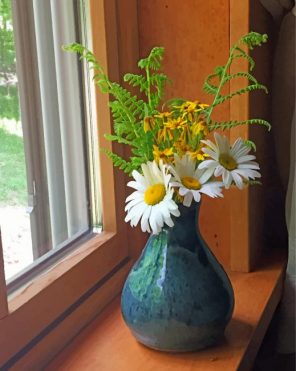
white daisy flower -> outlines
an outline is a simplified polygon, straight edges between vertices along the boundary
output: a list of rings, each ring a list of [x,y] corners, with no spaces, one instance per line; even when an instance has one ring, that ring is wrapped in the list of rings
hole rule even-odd
[[[256,170],[259,170],[259,164],[254,161],[255,157],[254,155],[249,155],[250,149],[241,138],[238,138],[231,147],[227,137],[222,136],[215,132],[214,136],[216,144],[215,144],[209,140],[202,140],[208,147],[202,149],[204,152],[212,158],[204,161],[199,165],[199,169],[205,169],[210,175],[214,174],[215,177],[221,176],[226,189],[228,189],[233,181],[239,189],[242,189],[244,185],[243,180],[247,180],[251,179],[260,178],[261,174]]]
[[[143,173],[143,176],[137,171],[133,170],[132,175],[135,181],[131,181],[126,185],[137,190],[125,199],[128,203],[125,208],[127,212],[125,221],[130,223],[132,227],[136,226],[141,218],[141,228],[143,232],[151,232],[154,234],[158,234],[164,225],[164,223],[170,227],[174,226],[171,215],[178,217],[180,213],[177,205],[172,198],[174,191],[169,183],[171,176],[167,171],[167,167],[161,161],[159,167],[154,160],[153,162],[141,165]]]
[[[221,189],[223,182],[208,182],[210,177],[207,171],[196,168],[196,161],[192,160],[191,155],[185,155],[181,158],[175,155],[175,166],[171,166],[170,170],[174,177],[171,185],[179,188],[179,195],[184,196],[183,205],[189,207],[191,204],[193,199],[197,202],[199,202],[201,198],[201,193],[206,194],[211,197],[223,197]]]

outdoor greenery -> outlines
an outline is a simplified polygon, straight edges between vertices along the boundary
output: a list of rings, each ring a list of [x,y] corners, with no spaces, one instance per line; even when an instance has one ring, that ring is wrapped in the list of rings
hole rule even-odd
[[[19,112],[17,82],[16,71],[15,52],[13,31],[11,9],[11,0],[0,0],[0,67],[1,65],[0,74],[0,118],[12,119],[18,122],[20,117]]]
[[[27,196],[26,191],[25,162],[24,155],[23,142],[22,138],[12,134],[7,133],[4,128],[0,128],[0,206],[4,205],[25,205]]]
[[[20,121],[16,68],[16,61],[12,20],[11,7],[11,0],[0,0],[0,95],[0,206],[7,205],[26,205],[26,184],[25,163],[23,142],[23,138],[13,134],[9,133],[9,125],[21,125]],[[1,126],[1,121],[5,122],[5,126],[8,130]]]

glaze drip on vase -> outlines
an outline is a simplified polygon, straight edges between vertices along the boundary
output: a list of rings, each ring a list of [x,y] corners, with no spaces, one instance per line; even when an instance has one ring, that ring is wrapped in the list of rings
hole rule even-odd
[[[126,323],[138,341],[152,348],[165,351],[180,352],[197,350],[216,344],[223,336],[224,330],[232,315],[234,303],[234,298],[232,286],[225,272],[205,243],[198,230],[197,222],[200,204],[189,207],[179,206],[181,216],[174,219],[174,228],[164,228],[159,235],[151,235],[140,257],[130,272],[123,289],[121,303],[122,313]]]

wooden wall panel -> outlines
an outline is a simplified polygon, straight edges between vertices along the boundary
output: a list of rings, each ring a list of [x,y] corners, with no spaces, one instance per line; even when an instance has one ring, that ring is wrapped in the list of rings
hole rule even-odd
[[[137,62],[139,58],[138,22],[137,7],[137,0],[117,1],[117,12],[118,16],[117,20],[118,38],[118,46],[119,68],[121,79],[121,83],[123,83],[122,78],[126,72],[138,73]],[[127,234],[129,249],[129,255],[132,259],[136,259],[140,254],[146,242],[148,236],[141,231],[140,226],[133,228],[127,225],[128,232]],[[132,193],[132,189],[129,187],[125,187],[125,195],[127,196]],[[130,150],[124,145],[125,155]],[[126,175],[126,183],[131,179]],[[125,22],[128,18],[129,22]],[[130,86],[128,86],[129,90]]]
[[[277,181],[275,172],[272,136],[265,127],[255,126],[243,126],[231,130],[231,137],[235,139],[238,135],[255,141],[257,148],[256,157],[260,165],[262,177],[262,186],[250,187],[242,192],[236,191],[235,197],[231,201],[231,270],[247,272],[254,269],[259,260],[264,246],[271,244],[272,236],[278,228],[274,224],[275,216],[280,210],[273,212],[270,200],[277,198],[275,190]],[[252,30],[262,33],[267,33],[269,37],[268,43],[250,52],[256,62],[256,66],[253,72],[258,80],[267,86],[269,90],[268,95],[261,91],[252,92],[232,99],[230,105],[230,115],[232,119],[243,120],[249,118],[263,118],[270,121],[271,93],[271,75],[273,36],[272,31],[272,20],[269,14],[262,6],[259,0],[244,0],[239,2],[235,0],[230,0],[230,39],[231,43],[235,42],[238,38]],[[230,90],[237,90],[242,82],[233,80]],[[247,67],[246,62],[240,62],[240,66],[234,66],[231,72],[236,72],[235,68]]]
[[[230,241],[231,249],[230,266],[232,270],[246,272],[250,270],[249,231],[248,215],[249,213],[249,189],[240,190],[234,189],[232,198],[230,201]],[[243,0],[239,2],[236,0],[230,0],[230,44],[233,45],[242,36],[249,32],[249,0]],[[230,100],[230,116],[232,120],[244,120],[248,119],[249,113],[249,98],[248,94],[237,96]],[[237,137],[241,137],[247,140],[249,135],[248,126],[240,126],[230,130],[230,139],[233,143]],[[246,60],[240,59],[237,63],[233,63],[230,69],[230,73],[235,73],[248,68],[248,64]],[[234,79],[230,81],[230,90],[235,91],[244,87],[248,82],[243,79]]]
[[[168,87],[167,99],[174,97],[182,97],[193,100],[197,99],[206,103],[212,98],[201,90],[205,77],[212,72],[217,65],[225,64],[228,57],[229,45],[229,0],[186,0],[182,1],[176,0],[138,0],[139,41],[140,51],[140,57],[145,57],[153,46],[165,46],[165,52],[164,71],[174,83]],[[220,200],[204,198],[200,217],[202,233],[208,243],[221,263],[229,267],[230,255],[230,205],[229,201],[231,190],[225,193],[225,198]],[[221,120],[227,120],[229,116],[229,105],[225,104],[216,115]]]
[[[153,46],[164,46],[166,50],[164,67],[165,71],[174,83],[168,89],[167,99],[180,96],[193,100],[197,99],[207,103],[211,97],[202,92],[202,85],[205,77],[218,65],[225,64],[228,56],[229,46],[251,30],[268,33],[270,26],[270,20],[261,6],[259,0],[211,0],[207,1],[197,0],[185,0],[181,2],[177,0],[138,0],[139,41],[140,57],[145,56]],[[259,257],[264,238],[264,225],[263,220],[266,215],[266,198],[264,188],[254,187],[240,191],[233,189],[225,191],[223,200],[204,199],[200,217],[202,233],[215,254],[222,264],[234,270],[247,272],[253,269]],[[234,99],[228,104],[224,104],[214,115],[218,120],[245,119],[250,116],[267,118],[270,101],[264,97],[264,93],[260,92],[253,95],[244,95]],[[269,182],[270,175],[268,164],[272,156],[269,142],[262,128],[239,127],[231,130],[229,136],[232,143],[238,136],[254,139],[258,144],[258,157],[263,173],[263,182]],[[258,74],[258,79],[268,84],[270,76],[271,47],[264,46],[256,55]],[[229,88],[236,91],[242,81],[232,81]],[[243,62],[239,65],[234,66],[231,72],[248,66]],[[261,214],[264,207],[265,214]]]
[[[256,155],[261,166],[262,182],[262,187],[251,187],[250,194],[249,222],[251,267],[254,267],[258,258],[264,248],[270,251],[271,248],[279,247],[283,248],[287,246],[287,233],[285,219],[285,193],[280,182],[279,170],[276,159],[274,137],[275,139],[275,131],[273,127],[269,133],[264,127],[255,126],[250,128],[249,133],[250,138],[257,143],[257,151]],[[267,86],[269,91],[269,95],[259,92],[250,95],[249,113],[251,117],[262,117],[272,123],[271,115],[272,93],[271,79],[272,79],[273,48],[276,37],[276,28],[273,20],[271,16],[261,4],[259,0],[250,0],[250,29],[263,33],[267,33],[269,38],[267,43],[260,48],[253,49],[252,55],[256,61],[255,76]],[[255,205],[262,205],[256,209]],[[288,169],[288,164],[283,165]]]

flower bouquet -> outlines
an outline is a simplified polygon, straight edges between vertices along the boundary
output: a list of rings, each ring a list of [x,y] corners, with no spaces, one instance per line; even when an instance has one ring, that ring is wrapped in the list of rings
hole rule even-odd
[[[264,125],[269,129],[271,125],[267,121],[257,118],[240,121],[217,122],[212,119],[215,108],[235,96],[259,89],[267,92],[266,87],[258,82],[251,73],[255,65],[254,60],[246,51],[267,42],[267,35],[251,32],[240,39],[230,50],[229,57],[225,65],[217,67],[213,73],[206,78],[203,88],[213,98],[208,104],[179,98],[163,101],[165,88],[168,78],[162,71],[163,47],[154,47],[147,57],[137,62],[142,74],[126,74],[123,78],[126,83],[139,90],[139,96],[133,95],[118,83],[110,81],[93,54],[82,45],[73,44],[65,48],[81,55],[96,72],[94,79],[102,92],[110,94],[113,99],[109,102],[114,124],[114,134],[106,135],[106,139],[127,145],[131,149],[129,158],[122,158],[112,151],[104,150],[114,164],[133,178],[127,185],[135,190],[126,199],[126,221],[133,227],[140,224],[142,231],[152,233],[142,254],[133,268],[125,284],[122,296],[122,310],[125,321],[139,341],[153,348],[171,351],[185,351],[199,349],[215,343],[221,336],[233,310],[233,291],[227,275],[208,248],[200,235],[196,220],[202,194],[212,197],[223,197],[223,189],[229,189],[232,185],[240,189],[249,184],[259,183],[256,179],[260,178],[259,166],[250,150],[256,150],[255,143],[238,137],[233,144],[221,132],[240,125]],[[230,80],[244,78],[250,82],[244,88],[225,95],[221,91]],[[231,63],[241,58],[249,62],[250,70],[229,74]]]

